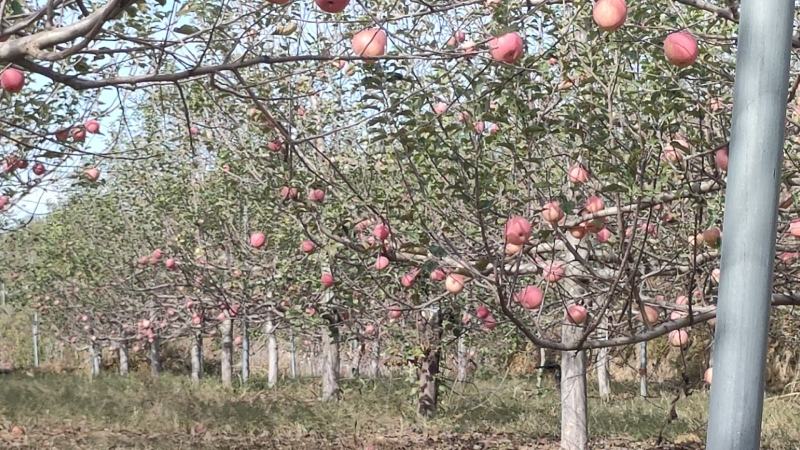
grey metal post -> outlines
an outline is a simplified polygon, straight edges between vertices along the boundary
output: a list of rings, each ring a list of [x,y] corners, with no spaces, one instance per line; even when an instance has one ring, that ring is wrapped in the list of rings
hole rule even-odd
[[[794,2],[790,0],[742,0],[741,7],[730,151],[729,173],[726,193],[719,304],[715,337],[715,377],[711,391],[707,449],[712,450],[759,449],[763,404],[765,369],[776,230],[778,190],[784,138],[785,116]]]

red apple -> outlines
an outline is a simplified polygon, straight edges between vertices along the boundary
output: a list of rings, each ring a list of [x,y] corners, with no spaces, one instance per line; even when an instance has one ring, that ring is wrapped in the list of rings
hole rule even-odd
[[[520,59],[523,53],[524,43],[520,35],[516,32],[511,32],[498,37],[495,37],[489,41],[489,45],[491,57],[496,61],[508,63],[513,63]]]
[[[582,224],[580,225],[569,228],[569,232],[574,238],[578,239],[582,239],[584,238],[588,231],[585,225]]]
[[[627,13],[627,8],[625,0],[597,0],[592,10],[593,19],[600,29],[604,31],[615,31],[623,25],[626,19]]]
[[[310,254],[314,252],[316,248],[316,246],[314,242],[310,240],[305,240],[301,242],[301,246],[300,247],[301,251],[307,254]]]
[[[727,172],[728,168],[729,158],[729,153],[728,146],[718,149],[714,153],[714,161],[717,168],[721,171]]]
[[[720,228],[716,227],[712,227],[707,229],[702,232],[703,242],[710,247],[718,247],[721,236]]]
[[[539,307],[542,303],[544,294],[539,287],[530,285],[526,287],[514,294],[514,298],[523,308],[531,310]]]
[[[329,288],[331,287],[336,283],[332,274],[328,272],[326,272],[321,275],[320,281],[322,285],[326,288]]]
[[[99,133],[100,129],[100,124],[97,120],[93,119],[90,119],[85,122],[84,127],[87,132],[93,134]]]
[[[84,176],[87,180],[91,182],[95,182],[99,179],[100,175],[100,170],[96,168],[89,168],[85,170],[84,171]]]
[[[0,210],[2,210],[6,208],[10,203],[11,199],[9,196],[3,195],[1,196],[0,197]]]
[[[542,210],[542,215],[544,220],[554,225],[556,224],[564,217],[564,213],[560,206],[560,203],[557,201],[551,201],[544,204]]]
[[[189,130],[189,134],[193,136],[197,136],[200,132],[199,128],[196,126],[190,126]]]
[[[530,239],[531,233],[531,225],[529,221],[523,217],[519,216],[513,216],[506,221],[505,230],[505,236],[506,242],[516,245],[524,245]]]
[[[677,163],[683,160],[684,155],[682,149],[678,147],[675,147],[671,142],[663,147],[662,155],[662,159],[663,159],[672,163]],[[681,147],[688,148],[689,146],[687,141],[683,139],[675,139],[674,141]]]
[[[682,330],[674,330],[670,332],[668,336],[668,340],[671,346],[678,347],[685,349],[689,344],[689,335],[687,331],[680,329]]]
[[[401,309],[396,306],[394,306],[389,308],[389,310],[388,315],[390,319],[395,320],[396,320],[402,317],[403,313]]]
[[[373,230],[373,234],[377,239],[381,241],[385,241],[389,237],[390,233],[389,227],[382,223],[375,226]]]
[[[381,255],[377,257],[375,264],[375,269],[381,271],[379,270],[383,270],[389,266],[390,262],[388,258],[382,255]]]
[[[490,331],[496,328],[497,323],[496,320],[493,315],[489,314],[486,318],[482,319],[482,321],[483,325],[486,330]]]
[[[69,131],[73,139],[77,142],[83,142],[85,139],[86,135],[86,131],[83,127],[79,127],[77,128],[73,128]]]
[[[236,347],[241,347],[242,345],[242,336],[236,336],[233,342]]]
[[[452,273],[446,276],[445,285],[446,290],[452,294],[458,294],[464,289],[465,285],[465,276],[460,274]]]
[[[611,232],[608,228],[604,228],[597,232],[597,241],[600,243],[605,243],[609,241],[612,237],[613,236]]]
[[[657,323],[660,313],[658,308],[646,304],[643,308],[643,313],[642,315],[645,321],[646,320],[648,324],[653,324]]]
[[[44,164],[40,163],[35,163],[32,169],[33,173],[38,176],[39,176],[43,175],[46,171]]]
[[[313,189],[309,191],[308,196],[308,200],[314,202],[320,203],[324,201],[325,195],[325,191],[320,189]]]
[[[588,314],[586,308],[580,305],[573,304],[573,305],[568,306],[566,313],[567,319],[571,322],[575,324],[583,324],[586,320]]]
[[[350,0],[315,0],[316,3],[320,8],[322,10],[329,13],[337,13],[343,11],[348,4]]]
[[[355,34],[351,42],[353,51],[359,56],[374,58],[383,56],[386,51],[387,37],[385,31],[379,28],[368,28]]]
[[[446,272],[442,269],[440,268],[436,268],[431,272],[430,276],[430,280],[440,282],[445,280],[447,276]]]
[[[670,33],[664,40],[664,52],[667,59],[671,64],[680,67],[687,67],[691,65],[696,61],[699,52],[697,42],[693,35],[686,31]]]
[[[401,285],[406,288],[409,288],[413,286],[419,273],[419,268],[414,268],[402,276],[401,281]]]
[[[441,115],[445,113],[448,109],[449,107],[447,103],[441,102],[439,102],[433,105],[433,112],[437,115]]]
[[[703,381],[707,384],[710,385],[712,384],[713,374],[713,369],[714,368],[710,367],[705,370],[703,377]]]
[[[508,243],[505,246],[505,254],[508,256],[512,256],[517,254],[524,248],[523,245],[519,245]]]
[[[0,87],[7,92],[15,93],[21,91],[25,83],[25,76],[23,72],[15,68],[7,68],[0,73]]]
[[[476,307],[476,311],[475,315],[480,319],[484,319],[490,315],[491,313],[487,307],[483,305],[480,305]]]
[[[562,279],[565,275],[565,267],[563,262],[559,261],[554,261],[547,263],[543,269],[543,276],[546,281],[553,283],[557,282]]]
[[[266,239],[265,234],[261,232],[256,232],[251,234],[250,239],[250,245],[255,248],[258,249],[264,246]]]
[[[591,195],[593,196],[588,197],[585,203],[585,210],[590,213],[596,213],[604,209],[605,207],[603,199],[600,197],[595,195]]]
[[[580,164],[575,164],[569,169],[568,174],[568,179],[571,183],[578,184],[582,184],[587,182],[589,178],[589,172]]]
[[[69,137],[70,133],[70,129],[63,129],[55,132],[54,135],[56,139],[56,140],[61,142],[66,141]]]
[[[167,270],[175,270],[177,265],[176,261],[172,258],[169,258],[165,260],[165,263],[164,263]]]
[[[163,255],[163,253],[161,249],[156,249],[151,253],[150,258],[151,263],[160,261],[160,260]]]
[[[376,333],[377,329],[375,325],[373,324],[369,324],[365,326],[364,330],[364,334],[368,336],[374,336]]]
[[[280,190],[280,195],[283,200],[297,200],[299,196],[299,191],[293,187],[283,186]]]
[[[279,152],[283,149],[283,144],[281,140],[279,139],[274,139],[267,144],[268,149],[273,152]]]
[[[676,305],[680,305],[685,306],[690,304],[688,296],[684,295],[681,295],[676,298],[675,303]]]

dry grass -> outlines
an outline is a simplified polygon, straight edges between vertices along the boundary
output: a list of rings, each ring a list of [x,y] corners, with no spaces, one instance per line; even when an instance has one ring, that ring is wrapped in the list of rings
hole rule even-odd
[[[378,448],[461,448],[474,445],[493,448],[551,448],[558,431],[559,411],[557,392],[550,388],[538,391],[533,380],[524,378],[479,380],[459,394],[447,388],[442,391],[439,417],[425,422],[416,419],[413,401],[413,385],[404,380],[348,380],[344,385],[342,401],[325,405],[317,401],[317,384],[311,380],[286,383],[274,390],[267,390],[257,381],[245,388],[226,390],[213,380],[194,387],[184,377],[165,376],[158,380],[138,376],[127,379],[109,375],[93,381],[81,376],[40,373],[0,377],[0,425],[8,437],[12,425],[21,425],[27,431],[23,441],[36,448],[106,448],[114,445],[124,448],[361,448],[368,442],[378,443]],[[592,397],[590,425],[596,448],[701,448],[708,395],[700,390],[676,402],[677,419],[668,422],[670,406],[676,392],[656,392],[653,398],[641,399],[615,385],[618,395],[609,404]],[[800,443],[800,396],[773,397],[766,402],[763,440],[765,448],[797,448]],[[656,447],[659,434],[666,442],[680,444],[684,447]]]

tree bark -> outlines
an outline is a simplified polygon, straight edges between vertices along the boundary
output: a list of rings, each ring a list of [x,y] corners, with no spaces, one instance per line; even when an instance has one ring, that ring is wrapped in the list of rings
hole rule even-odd
[[[231,318],[228,318],[220,323],[221,343],[221,357],[220,361],[221,365],[221,382],[224,387],[231,387],[233,378],[232,358],[233,340],[233,326]]]
[[[155,336],[150,344],[150,363],[151,375],[154,377],[158,377],[161,372],[160,349],[160,338],[157,336]]]
[[[90,342],[89,347],[89,351],[90,373],[92,378],[99,376],[100,372],[100,358],[98,349],[94,342]]]
[[[192,382],[197,383],[199,382],[203,375],[203,341],[202,332],[199,328],[195,330],[193,330],[191,339],[192,339],[190,352],[191,368],[191,378]]]
[[[264,332],[267,339],[266,348],[267,346],[267,360],[268,366],[267,381],[268,387],[272,388],[277,384],[278,378],[278,344],[276,334],[275,332],[277,327],[274,322],[273,318],[269,317],[264,325]]]
[[[118,353],[119,372],[120,376],[128,376],[129,372],[128,342],[124,340],[119,342]]]
[[[249,331],[246,317],[242,317],[242,331],[241,329],[242,336],[241,363],[241,369],[242,383],[246,383],[248,381],[250,372],[250,358]]]
[[[457,368],[455,382],[458,384],[463,384],[467,382],[468,378],[468,366],[469,362],[468,357],[468,348],[466,342],[466,335],[463,333],[457,337],[456,360],[456,364]]]
[[[585,351],[561,351],[561,450],[584,450],[588,448],[588,440],[586,372],[586,360]],[[582,328],[566,323],[562,325],[562,342],[574,342],[580,339],[582,332]]]
[[[588,448],[588,413],[586,353],[583,349],[578,351],[561,351],[561,358],[561,446],[561,450],[584,450]],[[566,318],[562,325],[562,343],[574,343],[580,340],[583,333],[583,327],[573,325]],[[573,279],[568,277],[562,283],[572,299],[581,298],[585,293],[585,289]],[[580,245],[580,240],[567,233],[567,239],[581,257],[588,258],[588,251]],[[576,256],[570,252],[566,252],[564,259],[568,264],[576,260]]]
[[[606,401],[610,400],[611,392],[609,370],[609,348],[600,348],[598,354],[596,367],[599,395],[602,401]],[[605,320],[599,327],[606,328]],[[607,331],[603,334],[607,339],[608,335]]]
[[[34,312],[32,324],[32,332],[33,360],[33,364],[34,368],[39,368],[39,319],[38,312]]]
[[[648,379],[647,368],[648,364],[647,347],[647,341],[643,341],[638,344],[639,352],[639,374],[640,392],[640,396],[644,397],[648,397]]]
[[[372,378],[379,378],[381,375],[380,365],[381,353],[381,348],[380,332],[378,332],[373,340],[371,348],[371,352],[370,369],[369,376]]]
[[[431,418],[436,415],[438,396],[438,378],[441,353],[442,323],[442,317],[437,307],[433,307],[425,311],[420,311],[417,315],[417,325],[418,333],[422,340],[423,356],[418,367],[419,394],[417,411],[420,416],[426,418]]]
[[[297,370],[298,372],[297,361],[297,352],[295,338],[292,328],[289,328],[290,342],[290,368],[291,372],[290,373],[292,379],[296,379],[298,375]]]
[[[339,393],[339,385],[338,385],[340,365],[339,350],[339,335],[336,318],[331,318],[327,324],[323,325],[321,329],[322,339],[322,347],[321,370],[322,386],[321,401],[328,401],[336,399]]]
[[[546,355],[546,349],[541,347],[539,351],[540,355],[539,367],[537,373],[537,389],[541,389],[545,367],[547,362]]]

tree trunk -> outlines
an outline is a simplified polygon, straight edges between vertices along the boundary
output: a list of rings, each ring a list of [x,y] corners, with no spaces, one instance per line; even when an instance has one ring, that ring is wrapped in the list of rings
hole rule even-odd
[[[644,397],[648,397],[648,379],[647,368],[648,364],[647,362],[648,358],[647,353],[647,341],[643,341],[638,344],[639,350],[639,374],[640,392],[640,396]]]
[[[90,373],[92,378],[99,376],[100,372],[100,359],[99,352],[94,342],[90,342],[89,347],[89,351]]]
[[[458,384],[463,384],[467,382],[468,378],[468,366],[469,362],[468,355],[468,348],[466,342],[466,335],[463,333],[457,337],[456,360],[456,364],[457,368],[455,382]]]
[[[537,389],[541,389],[545,367],[547,361],[546,356],[546,349],[541,347],[539,351],[540,353],[540,357],[539,368],[537,372]]]
[[[199,329],[193,331],[190,353],[191,365],[191,380],[195,383],[199,382],[203,375],[203,339],[201,330]]]
[[[120,376],[128,376],[129,372],[128,342],[123,340],[119,342],[118,353],[119,372]]]
[[[611,392],[609,370],[609,348],[601,348],[598,352],[596,367],[599,394],[602,401],[607,401],[610,399]],[[601,328],[606,328],[606,323],[604,320],[600,325]],[[608,338],[608,334],[606,330],[603,334],[604,338]]]
[[[363,356],[366,351],[366,343],[363,338],[359,338],[356,342],[357,348],[356,352],[355,359],[352,369],[352,374],[354,378],[359,378],[361,374],[360,367],[361,369],[361,363]]]
[[[321,401],[329,401],[337,398],[339,393],[339,388],[338,384],[340,364],[339,351],[339,335],[336,318],[321,327],[322,340],[322,347],[321,370],[322,386]]]
[[[39,321],[38,312],[34,312],[32,324],[32,330],[33,362],[33,366],[38,369],[39,365]]]
[[[249,331],[247,322],[246,317],[242,317],[242,331],[241,329],[242,336],[241,363],[241,369],[242,383],[246,383],[248,381],[250,372],[250,358]]]
[[[232,387],[233,371],[232,362],[233,336],[233,326],[232,321],[229,317],[220,323],[221,343],[221,382],[224,387]]]
[[[296,379],[298,375],[297,370],[297,352],[294,333],[292,328],[289,328],[290,342],[290,368],[291,372],[290,373],[292,379]]]
[[[561,450],[584,450],[588,448],[587,399],[586,376],[586,360],[585,351],[561,351]],[[566,323],[562,325],[562,343],[574,342],[580,339],[582,328]]]
[[[276,334],[275,332],[277,328],[272,317],[269,317],[264,325],[264,332],[267,339],[266,348],[267,346],[267,356],[268,370],[267,379],[268,387],[272,388],[277,384],[278,378],[278,344]]]
[[[158,377],[161,371],[160,350],[160,338],[157,336],[155,336],[152,343],[150,343],[150,363],[151,375],[154,377]]]
[[[422,339],[423,356],[418,367],[419,395],[417,412],[421,417],[431,418],[436,414],[438,395],[438,377],[441,352],[442,324],[442,317],[437,307],[432,307],[425,311],[420,311],[417,315],[417,324],[418,334]]]
[[[378,378],[381,376],[380,369],[380,364],[381,352],[380,348],[381,344],[380,335],[379,331],[372,343],[371,351],[370,370],[369,376],[372,378]]]

